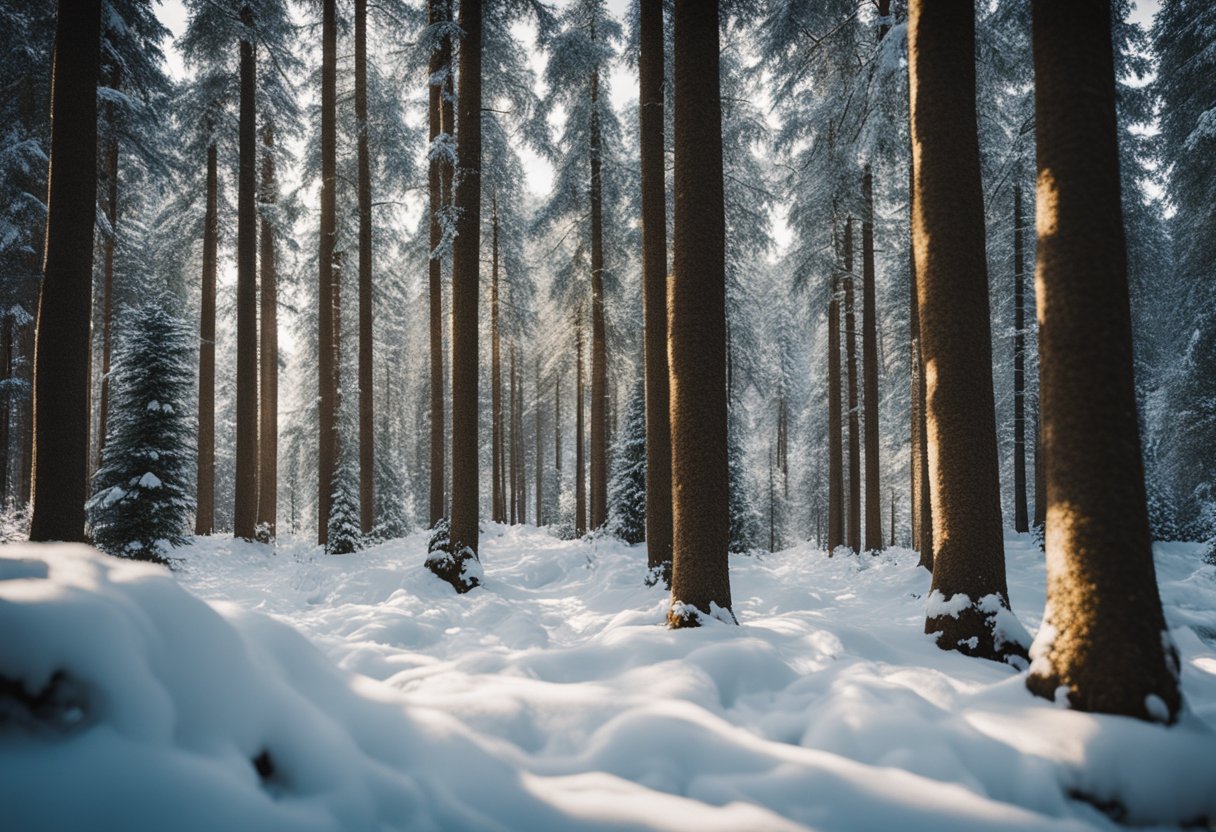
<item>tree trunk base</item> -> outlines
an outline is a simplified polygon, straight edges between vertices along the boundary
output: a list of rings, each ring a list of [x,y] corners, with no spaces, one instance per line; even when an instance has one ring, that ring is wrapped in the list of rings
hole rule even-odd
[[[968,656],[1009,664],[1022,671],[1029,666],[1029,636],[1016,620],[1007,605],[985,603],[998,596],[992,595],[957,610],[944,611],[926,618],[925,633],[934,636],[938,646],[944,650],[955,650]]]

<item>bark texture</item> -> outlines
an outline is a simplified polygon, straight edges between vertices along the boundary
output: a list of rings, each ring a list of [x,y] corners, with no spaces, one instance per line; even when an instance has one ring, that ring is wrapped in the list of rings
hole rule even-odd
[[[871,169],[867,164],[863,177],[864,214],[862,226],[863,276],[863,314],[862,341],[865,450],[865,529],[864,546],[867,551],[880,551],[883,547],[882,524],[882,502],[880,484],[878,363],[876,294],[873,217],[873,177]]]
[[[262,205],[259,242],[260,252],[260,403],[258,516],[259,536],[268,541],[275,539],[277,514],[278,404],[277,271],[277,256],[274,226],[269,214],[277,201],[277,186],[274,153],[274,137],[272,125],[263,128],[263,148],[260,198]]]
[[[428,265],[429,344],[430,380],[430,439],[429,526],[434,527],[444,515],[445,491],[445,426],[442,285],[442,258],[437,254],[443,238],[440,217],[450,186],[450,174],[441,160],[436,156],[429,162],[429,225],[431,254]],[[437,49],[431,53],[428,68],[429,102],[428,108],[429,138],[433,144],[442,133],[453,133],[453,109],[451,101],[451,44],[449,38],[442,38]],[[428,4],[428,23],[433,26],[451,20],[449,0],[430,0]]]
[[[1053,699],[1062,687],[1072,708],[1172,722],[1181,710],[1177,654],[1168,638],[1158,592],[1151,549],[1135,399],[1126,254],[1122,218],[1109,0],[1059,4],[1036,0],[1032,5],[1036,95],[1038,261],[1036,279],[1040,329],[1042,415],[1048,498],[1046,528],[1048,619],[1054,637],[1039,639],[1027,686],[1036,694]]]
[[[197,456],[197,482],[195,535],[210,535],[214,530],[215,342],[217,246],[218,236],[217,149],[214,143],[207,150],[206,209],[204,224],[201,290],[199,374]]]
[[[654,0],[642,0],[639,9],[640,140],[645,402],[647,470],[646,475],[646,541],[650,574],[670,588],[672,534],[671,451],[667,349],[667,249],[663,82],[664,76],[663,4]]]
[[[729,529],[729,484],[727,440],[727,343],[725,297],[725,228],[719,63],[719,4],[676,0],[674,11],[674,79],[675,209],[673,277],[669,287],[668,310],[672,448],[673,520],[672,606],[668,619],[671,627],[696,626],[702,614],[714,614],[733,620],[728,567]]]
[[[337,376],[334,310],[335,306],[336,172],[336,0],[322,0],[321,145],[321,167],[318,314],[318,430],[318,545],[327,546],[330,508],[337,451]]]
[[[358,243],[359,330],[358,369],[360,527],[365,535],[375,526],[375,433],[374,410],[373,261],[371,176],[368,131],[367,76],[367,0],[354,0],[355,40],[355,109],[357,136]]]
[[[921,337],[926,376],[928,445],[934,544],[932,592],[925,628],[942,648],[993,659],[1025,654],[1025,646],[1014,643],[998,625],[999,608],[1009,608],[1004,559],[992,377],[984,221],[975,102],[975,11],[971,0],[922,0],[911,3],[909,32],[913,153],[915,172],[914,228]],[[965,594],[968,603],[956,614],[943,612],[938,604]]]
[[[45,259],[38,311],[33,394],[33,510],[30,541],[84,541],[89,421],[89,335],[92,298],[93,245],[97,183],[97,89],[100,48],[100,0],[61,0],[58,7],[51,87],[51,134]]]

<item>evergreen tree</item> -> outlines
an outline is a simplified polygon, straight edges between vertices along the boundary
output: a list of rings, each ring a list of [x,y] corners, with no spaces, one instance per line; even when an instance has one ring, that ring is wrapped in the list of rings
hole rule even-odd
[[[641,543],[646,538],[646,475],[647,469],[645,407],[645,388],[639,384],[629,402],[622,427],[612,450],[612,458],[615,470],[608,487],[609,517],[607,528],[610,533],[631,544]]]
[[[109,433],[103,452],[102,465],[93,478],[94,494],[88,504],[93,540],[102,549],[116,556],[166,563],[170,548],[186,544],[189,519],[195,507],[193,492],[193,421],[189,415],[194,383],[194,337],[182,320],[167,310],[179,306],[177,299],[161,294],[148,299],[128,315],[119,346],[119,358],[112,372],[113,394]]]
[[[730,407],[728,423],[728,440],[729,540],[728,550],[732,553],[747,553],[759,547],[761,538],[761,518],[753,496],[753,490],[747,470],[744,443],[745,430],[742,420],[744,415],[740,406],[734,405]]]
[[[333,555],[349,554],[363,548],[364,540],[360,522],[359,479],[353,452],[349,448],[351,442],[340,443],[338,464],[334,472],[325,548],[326,553]]]

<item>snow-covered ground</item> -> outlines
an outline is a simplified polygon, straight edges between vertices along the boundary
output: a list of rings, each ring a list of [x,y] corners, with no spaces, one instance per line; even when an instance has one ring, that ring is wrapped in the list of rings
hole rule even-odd
[[[485,585],[459,598],[424,568],[424,534],[348,556],[328,558],[303,543],[266,547],[213,537],[179,551],[186,561],[177,575],[72,548],[0,547],[0,830],[564,830],[583,829],[758,830],[1070,830],[1119,828],[1090,803],[1124,807],[1131,824],[1216,818],[1216,568],[1201,564],[1195,545],[1163,544],[1156,551],[1162,595],[1180,653],[1187,712],[1175,728],[1072,712],[1031,697],[1014,669],[941,651],[922,632],[929,577],[909,551],[830,559],[806,545],[761,558],[733,558],[731,574],[738,628],[711,620],[700,630],[665,630],[666,592],[642,585],[646,551],[611,541],[562,542],[533,527],[488,526],[482,542]],[[1007,540],[1012,607],[1029,630],[1037,630],[1044,605],[1043,557],[1028,537]]]

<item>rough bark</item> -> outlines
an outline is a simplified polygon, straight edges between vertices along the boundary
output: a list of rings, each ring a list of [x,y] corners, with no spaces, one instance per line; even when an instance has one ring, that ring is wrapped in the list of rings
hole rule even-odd
[[[274,142],[273,127],[269,124],[264,127],[260,199],[262,206],[259,241],[260,251],[260,403],[258,516],[259,536],[268,541],[275,539],[277,515],[278,400],[277,274],[277,257],[274,227],[269,215],[277,200],[277,187],[275,163],[273,153]]]
[[[664,78],[663,3],[640,2],[639,37],[641,208],[646,444],[647,463],[646,486],[646,538],[649,570],[670,587],[672,533],[671,451],[667,349],[667,294],[668,290],[663,86]]]
[[[919,0],[910,7],[911,117],[915,172],[914,226],[921,334],[927,386],[928,459],[930,472],[934,546],[932,590],[925,629],[936,636],[939,647],[996,660],[1026,653],[998,624],[999,609],[1009,606],[1005,574],[992,375],[984,224],[975,100],[975,11],[970,0]],[[945,613],[939,604],[966,595],[965,607]]]
[[[1048,614],[1026,685],[1038,695],[1056,699],[1062,687],[1072,708],[1172,722],[1181,710],[1177,654],[1166,633],[1152,556],[1136,409],[1126,252],[1122,221],[1110,2],[1032,3],[1033,44],[1036,80],[1037,212],[1038,257],[1036,279],[1040,329],[1042,415],[1048,498],[1046,529]]]
[[[845,545],[843,454],[842,394],[841,385],[839,280],[834,277],[828,313],[828,411],[829,481],[829,507],[827,551],[830,556],[841,546]]]
[[[33,508],[30,541],[83,541],[86,537],[84,504],[87,494],[89,411],[89,329],[92,298],[93,243],[97,181],[97,88],[100,47],[100,0],[61,0],[58,10],[51,85],[51,133],[45,257],[36,335],[33,398]]]
[[[1025,385],[1024,365],[1025,349],[1023,246],[1023,223],[1021,185],[1018,180],[1014,185],[1013,195],[1014,205],[1014,321],[1013,376],[1014,398],[1014,499],[1015,531],[1028,532],[1026,486],[1025,417],[1024,391]]]
[[[358,369],[359,413],[359,473],[360,523],[362,532],[367,535],[375,524],[375,467],[373,273],[372,206],[367,104],[367,0],[354,0],[355,42],[355,109],[357,136],[358,243],[359,329]]]
[[[491,293],[491,394],[492,416],[492,496],[491,506],[492,520],[501,523],[506,522],[506,511],[504,493],[504,437],[503,420],[499,266],[498,250],[497,204],[496,196],[492,198]]]
[[[233,530],[236,537],[251,540],[256,538],[259,475],[258,422],[257,287],[257,227],[256,194],[257,145],[255,122],[256,73],[252,28],[253,20],[250,6],[242,5],[241,17],[245,32],[239,43],[240,73],[237,255],[237,304],[236,431]]]
[[[576,395],[575,399],[576,415],[575,491],[576,497],[575,522],[575,534],[580,537],[587,532],[586,519],[585,434],[584,416],[585,400],[582,316],[581,309],[576,313],[575,326],[576,350]]]
[[[479,582],[464,572],[464,560],[477,558],[479,529],[478,355],[479,249],[479,233],[481,218],[481,110],[482,0],[463,0],[460,6],[459,25],[464,34],[460,47],[459,68],[457,159],[459,174],[456,180],[457,235],[453,245],[452,316],[452,472],[450,557],[443,561],[432,561],[434,570],[459,592],[468,591]]]
[[[597,105],[599,94],[599,77],[597,72],[592,74],[591,83],[592,112],[590,129],[591,275],[591,397],[590,454],[590,528],[599,529],[607,520],[608,445],[607,426],[607,351],[605,325],[603,272],[603,228],[601,150],[601,131]]]
[[[847,545],[855,552],[861,551],[862,537],[861,490],[861,462],[858,364],[857,360],[854,280],[853,221],[851,216],[846,219],[844,230],[844,306],[848,403],[848,493],[847,516]]]
[[[430,399],[430,441],[429,524],[433,527],[444,516],[445,455],[445,429],[442,291],[442,258],[436,254],[443,238],[440,217],[450,185],[450,176],[440,159],[434,157],[429,163],[429,209],[430,255],[428,274]],[[450,68],[452,55],[450,39],[444,38],[431,54],[428,66],[429,103],[428,108],[429,138],[432,143],[443,133],[451,133],[453,128],[453,111],[450,93],[452,88]],[[428,24],[435,25],[451,20],[449,0],[430,0],[428,4]],[[438,78],[442,78],[441,83],[433,83]]]
[[[337,369],[335,361],[334,322],[336,211],[335,193],[336,171],[336,0],[322,0],[321,145],[321,165],[318,312],[318,465],[317,532],[319,545],[327,545],[332,486],[336,464],[337,442],[336,408],[337,404]]]
[[[883,549],[881,509],[879,442],[879,413],[876,284],[873,223],[873,177],[871,169],[867,164],[863,177],[864,214],[862,224],[863,279],[862,286],[862,348],[865,449],[865,550],[873,552]]]
[[[675,180],[673,271],[668,298],[670,398],[672,441],[673,534],[672,604],[668,619],[671,627],[696,626],[702,614],[713,614],[734,621],[728,572],[729,510],[727,359],[724,196],[719,67],[719,4],[676,0],[674,12],[674,110]]]

